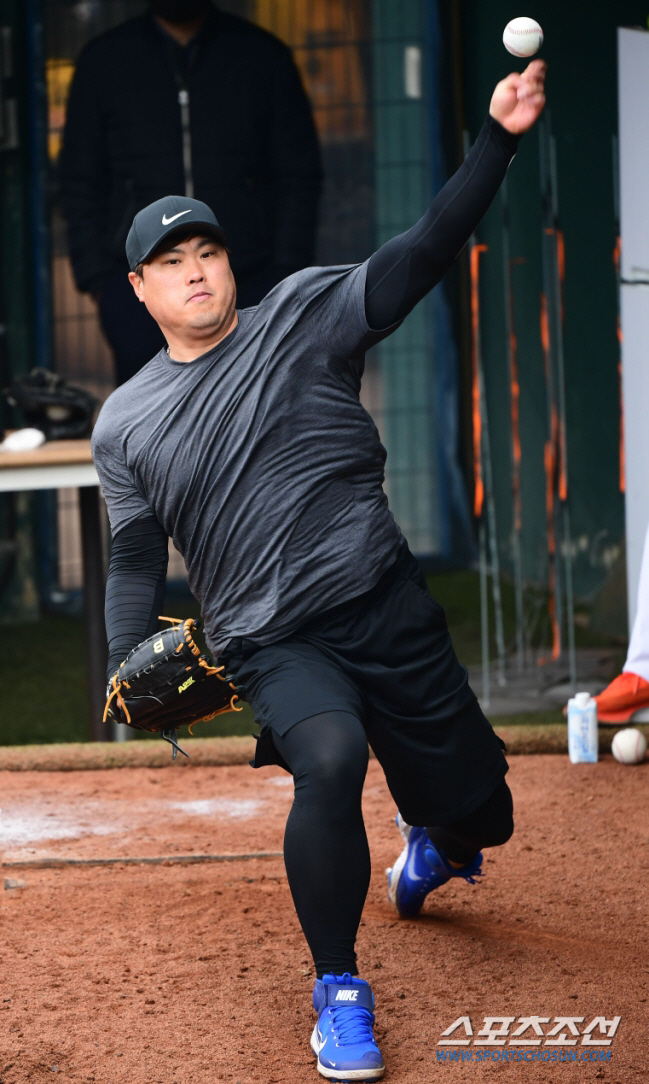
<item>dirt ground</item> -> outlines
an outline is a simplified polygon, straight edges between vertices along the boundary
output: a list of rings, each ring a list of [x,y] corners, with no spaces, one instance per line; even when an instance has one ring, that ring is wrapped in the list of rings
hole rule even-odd
[[[67,772],[0,772],[0,832],[5,888],[0,895],[0,1084],[51,1080],[125,1084],[210,1084],[214,1082],[286,1084],[318,1080],[310,1052],[312,968],[291,903],[281,856],[283,826],[291,799],[290,779],[278,769],[251,770],[245,766]],[[515,798],[517,833],[507,847],[487,853],[484,881],[474,887],[455,880],[432,895],[418,920],[399,921],[386,900],[384,870],[400,850],[393,807],[378,764],[371,762],[365,793],[365,808],[374,874],[359,938],[360,973],[372,982],[377,1001],[377,1034],[387,1065],[386,1080],[401,1084],[503,1078],[508,1081],[593,1080],[616,1084],[647,1080],[649,968],[645,945],[649,867],[649,763],[628,769],[606,757],[596,765],[571,766],[565,756],[513,756],[509,778]],[[89,859],[232,854],[271,853],[268,857],[196,864],[82,865],[52,869],[9,865],[52,858]],[[582,1032],[595,1017],[622,1018],[609,1047],[582,1045]],[[515,1047],[509,1041],[520,1017],[549,1017],[537,1047]],[[480,1047],[474,1041],[487,1016],[514,1018],[505,1045]],[[548,1047],[545,1042],[556,1017],[582,1017],[576,1046]],[[469,1017],[475,1038],[464,1046],[438,1046],[443,1031],[460,1017]],[[568,1054],[578,1061],[538,1060]],[[590,1037],[606,1039],[597,1026]],[[463,1024],[453,1037],[467,1037]]]

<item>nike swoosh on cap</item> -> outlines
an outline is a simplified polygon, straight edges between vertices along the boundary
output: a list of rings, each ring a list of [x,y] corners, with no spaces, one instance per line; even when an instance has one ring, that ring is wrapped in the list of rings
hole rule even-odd
[[[178,218],[186,214],[191,212],[191,208],[180,212],[179,212],[169,218],[163,213],[162,222],[163,225],[169,225]]]

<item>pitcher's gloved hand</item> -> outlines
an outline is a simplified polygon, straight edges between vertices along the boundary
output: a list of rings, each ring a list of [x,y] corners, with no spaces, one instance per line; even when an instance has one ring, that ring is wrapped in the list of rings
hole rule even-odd
[[[132,650],[109,681],[104,718],[150,732],[159,732],[174,748],[173,759],[180,748],[176,740],[176,731],[179,727],[210,719],[226,712],[243,710],[235,704],[239,698],[235,686],[224,673],[224,667],[213,667],[209,658],[201,653],[193,638],[193,632],[200,626],[192,617],[184,621],[162,618],[174,622],[171,626],[149,637]]]

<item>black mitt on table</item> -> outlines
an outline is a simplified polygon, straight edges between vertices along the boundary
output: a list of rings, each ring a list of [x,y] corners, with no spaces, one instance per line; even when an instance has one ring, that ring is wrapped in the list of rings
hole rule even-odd
[[[37,428],[43,432],[47,440],[56,440],[88,437],[91,431],[93,416],[99,400],[85,389],[69,384],[58,374],[42,368],[34,368],[30,373],[19,376],[4,393],[10,405],[22,410],[26,426]]]

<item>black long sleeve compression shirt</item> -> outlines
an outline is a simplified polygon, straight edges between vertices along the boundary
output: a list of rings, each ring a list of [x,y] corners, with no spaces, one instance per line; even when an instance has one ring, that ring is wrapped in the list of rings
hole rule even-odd
[[[440,280],[457,257],[494,199],[519,141],[489,116],[464,163],[439,192],[422,218],[409,230],[385,243],[369,260],[365,288],[365,308],[368,325],[375,330],[384,330],[401,321]],[[109,648],[108,674],[112,676],[128,651],[156,630],[156,620],[161,610],[168,559],[167,536],[152,514],[140,518],[117,533],[114,539],[106,591],[106,624]]]
[[[153,515],[138,519],[116,534],[113,540],[106,588],[105,617],[108,642],[108,678],[113,675],[129,651],[158,629],[157,620],[162,608],[168,560],[168,543],[166,534]]]
[[[403,319],[422,298],[438,283],[457,257],[491,204],[503,180],[510,162],[517,149],[518,137],[512,135],[488,115],[476,142],[462,165],[439,192],[421,219],[410,229],[385,243],[369,260],[366,282],[365,307],[368,324],[373,330],[382,330]]]

